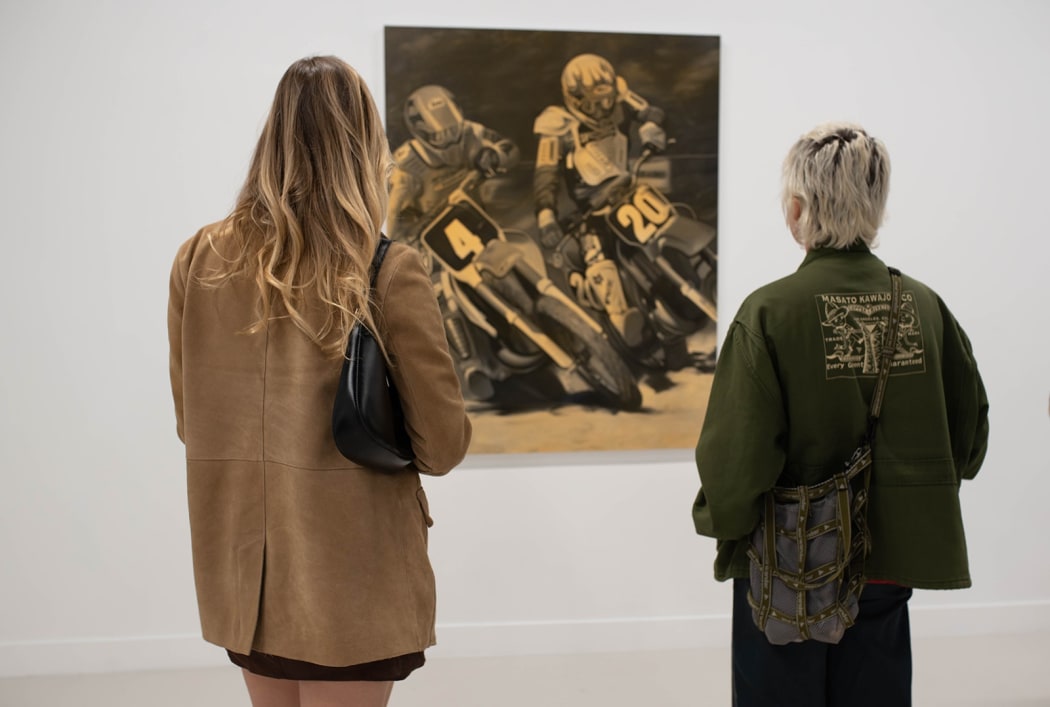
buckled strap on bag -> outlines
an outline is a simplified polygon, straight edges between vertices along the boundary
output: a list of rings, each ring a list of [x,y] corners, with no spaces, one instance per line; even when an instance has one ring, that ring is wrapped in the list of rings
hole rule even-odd
[[[761,593],[762,601],[759,609],[759,625],[764,627],[769,617],[772,607],[771,601],[773,574],[775,563],[768,559],[776,557],[776,536],[777,530],[774,523],[769,522],[764,524],[763,540],[764,544],[763,555],[768,560],[761,564]],[[773,494],[766,494],[764,517],[769,518],[775,517]],[[753,550],[749,548],[748,552],[752,554]]]

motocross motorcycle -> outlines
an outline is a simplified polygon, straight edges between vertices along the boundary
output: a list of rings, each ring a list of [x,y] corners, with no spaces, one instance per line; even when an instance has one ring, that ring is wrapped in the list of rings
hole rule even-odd
[[[425,258],[429,259],[445,314],[446,333],[453,356],[462,361],[478,362],[481,371],[461,371],[466,394],[483,399],[492,394],[492,387],[472,385],[471,373],[483,373],[483,380],[499,381],[553,368],[564,391],[582,382],[608,406],[633,411],[641,406],[641,393],[630,370],[604,335],[603,327],[549,279],[541,250],[527,233],[501,228],[468,193],[482,178],[481,172],[471,171],[450,194],[446,204],[423,227],[419,234]]]
[[[710,321],[717,321],[717,258],[714,228],[697,220],[693,211],[686,205],[673,203],[659,190],[638,178],[641,167],[654,151],[645,149],[628,174],[609,183],[586,210],[562,222],[563,236],[547,260],[561,271],[569,289],[584,308],[603,323],[608,336],[625,358],[644,370],[681,368],[690,365],[704,369],[713,365],[712,356],[687,352],[685,338],[703,328]],[[641,342],[626,343],[609,320],[599,299],[588,283],[585,264],[578,245],[583,233],[598,234],[607,256],[617,264],[628,303],[646,313],[646,326]]]

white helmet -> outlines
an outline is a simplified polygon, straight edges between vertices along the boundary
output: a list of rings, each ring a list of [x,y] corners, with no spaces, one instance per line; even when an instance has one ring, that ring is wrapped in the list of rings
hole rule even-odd
[[[581,54],[570,60],[566,65],[562,73],[561,80],[563,95],[566,106],[573,115],[588,125],[597,126],[611,117],[617,101],[617,76],[609,61],[600,56],[592,54]]]
[[[404,116],[408,129],[414,137],[439,150],[459,142],[463,132],[464,118],[450,91],[438,85],[427,85],[417,89],[410,94],[405,103]]]

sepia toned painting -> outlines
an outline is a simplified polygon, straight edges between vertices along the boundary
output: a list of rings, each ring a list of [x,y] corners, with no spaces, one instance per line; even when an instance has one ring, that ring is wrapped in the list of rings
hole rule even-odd
[[[717,37],[599,33],[387,27],[385,33],[387,127],[395,164],[390,180],[387,234],[418,248],[432,274],[449,345],[475,427],[472,454],[694,447],[706,409],[715,353],[717,310],[717,218],[719,41]]]

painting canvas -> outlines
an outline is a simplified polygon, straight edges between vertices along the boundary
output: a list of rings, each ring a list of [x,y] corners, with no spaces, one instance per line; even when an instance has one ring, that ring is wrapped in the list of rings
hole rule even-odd
[[[385,29],[386,119],[395,165],[390,181],[389,235],[418,248],[433,279],[452,356],[474,424],[473,454],[693,447],[698,437],[710,388],[716,343],[719,44],[718,37],[609,33],[390,27]]]

